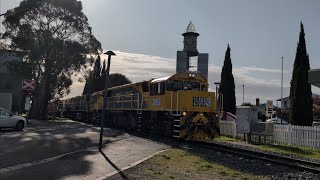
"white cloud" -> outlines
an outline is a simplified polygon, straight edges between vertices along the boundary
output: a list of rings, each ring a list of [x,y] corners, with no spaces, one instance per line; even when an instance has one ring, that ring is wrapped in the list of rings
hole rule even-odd
[[[280,74],[281,72],[281,70],[275,69],[260,68],[258,67],[241,67],[236,69],[238,69],[238,70],[243,72],[244,73],[259,72],[277,73]],[[284,75],[285,74],[289,72],[286,70],[283,71]]]
[[[174,74],[176,66],[175,59],[159,57],[160,56],[153,56],[141,54],[127,53],[128,52],[115,51],[116,56],[112,56],[110,71],[110,73],[122,73],[132,81],[135,82],[156,78],[162,77]],[[242,104],[242,85],[245,84],[245,102],[255,102],[255,98],[260,98],[262,103],[268,99],[272,99],[274,100],[280,97],[280,79],[269,79],[266,77],[261,78],[256,76],[259,73],[277,74],[281,73],[280,70],[271,69],[256,67],[233,67],[233,73],[235,81],[236,90],[237,104]],[[214,65],[209,65],[209,84],[211,90],[215,91],[215,87],[214,82],[219,82],[220,80],[221,67]],[[85,84],[78,82],[78,78],[83,76],[79,72],[77,76],[72,77],[73,83],[71,87],[71,93],[67,96],[65,98],[81,95]],[[288,92],[289,88],[289,84],[284,86],[284,92]],[[107,59],[107,55],[101,55],[102,60]],[[286,70],[283,72],[289,74]]]

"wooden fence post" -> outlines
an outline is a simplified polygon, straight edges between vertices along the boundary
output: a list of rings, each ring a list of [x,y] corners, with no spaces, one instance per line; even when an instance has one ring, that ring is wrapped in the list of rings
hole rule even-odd
[[[292,139],[292,125],[290,124],[289,123],[287,127],[288,129],[288,145],[291,145]]]

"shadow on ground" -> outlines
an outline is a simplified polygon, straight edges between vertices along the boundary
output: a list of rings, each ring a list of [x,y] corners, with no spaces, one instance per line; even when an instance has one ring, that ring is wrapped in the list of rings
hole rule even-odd
[[[48,122],[41,125],[31,125],[23,131],[16,131],[8,129],[2,130],[0,132],[0,169],[18,165],[20,164],[33,162],[47,158],[52,157],[71,152],[82,150],[84,151],[78,152],[82,154],[81,158],[75,154],[68,155],[47,163],[41,164],[4,173],[0,173],[0,179],[61,179],[65,177],[77,175],[85,175],[89,173],[92,166],[90,162],[86,158],[87,156],[98,152],[99,132],[97,128],[84,125],[74,122],[62,122],[56,123],[52,122]],[[112,131],[109,129],[105,131],[105,136],[109,138],[103,142],[107,147],[109,142],[117,141],[117,137],[120,140],[119,136],[125,135],[120,131]],[[95,146],[98,148],[95,150],[83,150]],[[116,167],[109,159],[105,156],[106,160],[112,165]],[[109,137],[114,137],[113,139]]]
[[[124,172],[122,171],[121,170],[118,166],[113,163],[104,153],[105,152],[101,151],[100,152],[105,159],[113,168],[117,170],[118,174],[120,175],[122,179],[128,179]]]

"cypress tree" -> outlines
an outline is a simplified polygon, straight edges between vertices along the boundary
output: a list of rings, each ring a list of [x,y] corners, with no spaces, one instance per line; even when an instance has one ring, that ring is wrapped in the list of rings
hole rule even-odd
[[[100,57],[99,55],[95,61],[94,66],[92,71],[89,71],[88,76],[87,78],[86,76],[86,83],[84,88],[83,95],[86,94],[91,94],[91,93],[99,91],[100,87],[101,87],[100,82],[101,84],[101,62]]]
[[[221,74],[221,80],[220,85],[219,92],[223,94],[223,110],[230,113],[235,114],[236,112],[236,104],[235,91],[235,87],[234,78],[232,72],[232,65],[230,52],[231,50],[229,45],[229,43],[226,51],[224,63]]]
[[[99,90],[103,90],[105,88],[106,74],[106,63],[104,59],[103,63],[103,67],[101,71],[101,75],[100,80]]]
[[[99,79],[100,78],[101,68],[101,61],[100,56],[98,56],[95,62],[94,67],[94,79]]]
[[[87,76],[85,77],[86,81],[82,95],[90,94],[94,92],[93,87],[93,71],[89,71]]]
[[[307,126],[311,126],[313,121],[313,113],[312,108],[313,102],[312,97],[311,86],[308,82],[308,70],[310,69],[309,58],[306,48],[304,28],[302,22],[300,24],[300,33],[299,38],[294,65],[292,75],[290,91],[290,109],[289,120],[291,124],[296,125]]]
[[[95,62],[93,72],[94,70],[93,74],[94,72],[93,77],[93,85],[92,83],[93,87],[93,92],[99,91],[100,87],[101,77],[101,61],[100,56],[98,56]]]
[[[104,80],[105,79],[106,73],[106,63],[104,59],[103,63],[103,67],[101,71],[101,78],[102,76]]]

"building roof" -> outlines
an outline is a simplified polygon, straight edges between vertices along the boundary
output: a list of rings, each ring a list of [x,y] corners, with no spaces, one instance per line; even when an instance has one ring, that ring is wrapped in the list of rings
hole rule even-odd
[[[317,97],[320,98],[320,95],[312,93],[312,97],[315,98]],[[284,100],[290,99],[288,98],[290,97],[286,97],[282,98]],[[281,101],[281,99],[281,98],[280,98],[275,101]]]
[[[154,79],[150,82],[153,83],[158,82],[165,81],[172,76],[165,76],[167,77],[156,78],[158,79]]]
[[[320,69],[311,69],[310,71],[309,69],[308,76],[308,82],[315,86],[320,87]]]
[[[191,32],[196,33],[196,31],[195,27],[191,21],[190,22],[188,26],[187,25],[186,33]]]

